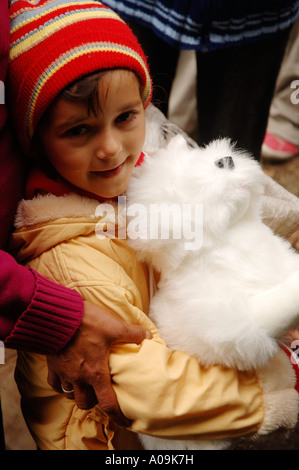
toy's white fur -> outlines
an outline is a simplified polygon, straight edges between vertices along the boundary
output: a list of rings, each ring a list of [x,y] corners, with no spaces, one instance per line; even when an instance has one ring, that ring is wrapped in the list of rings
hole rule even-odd
[[[135,169],[127,193],[127,205],[138,202],[147,208],[147,215],[158,203],[203,205],[203,244],[198,250],[185,250],[185,239],[157,239],[150,239],[148,224],[144,221],[144,236],[127,242],[137,251],[138,257],[151,263],[161,274],[158,289],[151,302],[150,315],[170,349],[179,349],[197,357],[204,366],[215,364],[247,370],[265,365],[278,349],[277,339],[297,324],[299,313],[299,257],[286,241],[275,235],[262,221],[260,212],[263,189],[263,174],[258,163],[243,152],[236,150],[227,139],[215,141],[203,149],[189,149],[183,137],[177,136],[164,148],[146,159],[142,166]],[[141,436],[144,447],[151,449],[186,449],[223,448],[227,444],[221,441],[177,441]],[[234,163],[234,168],[216,166],[215,161],[230,155]],[[158,221],[157,217],[150,220]]]

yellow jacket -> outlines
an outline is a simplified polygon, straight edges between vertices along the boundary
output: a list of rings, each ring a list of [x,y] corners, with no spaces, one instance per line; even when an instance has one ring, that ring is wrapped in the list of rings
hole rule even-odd
[[[123,239],[98,239],[94,231],[100,219],[94,216],[98,201],[72,194],[61,198],[53,195],[42,196],[20,203],[16,223],[18,228],[11,239],[18,260],[50,279],[78,291],[84,299],[97,304],[113,312],[128,323],[139,324],[152,331],[153,339],[143,341],[141,345],[123,344],[113,348],[110,358],[110,366],[117,398],[124,415],[133,422],[129,430],[121,430],[108,421],[98,406],[86,411],[78,409],[74,402],[55,392],[47,383],[47,367],[45,357],[36,354],[20,353],[17,366],[16,376],[22,397],[24,414],[29,427],[40,449],[137,449],[138,445],[135,433],[140,432],[168,438],[209,439],[238,436],[250,433],[265,433],[282,425],[290,427],[296,423],[298,408],[298,396],[294,389],[294,379],[288,359],[281,354],[274,358],[275,366],[256,373],[242,373],[235,370],[225,370],[217,366],[203,369],[196,359],[180,351],[171,351],[166,346],[155,327],[148,318],[150,277],[147,266],[138,262],[134,253]]]

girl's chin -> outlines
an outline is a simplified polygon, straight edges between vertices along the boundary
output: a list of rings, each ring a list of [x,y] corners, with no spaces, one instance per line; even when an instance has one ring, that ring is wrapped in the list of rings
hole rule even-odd
[[[105,191],[105,188],[101,188],[100,192],[96,190],[94,193],[97,197],[103,200],[112,199],[118,199],[116,198],[124,194],[126,190],[126,186],[122,185],[109,190]]]

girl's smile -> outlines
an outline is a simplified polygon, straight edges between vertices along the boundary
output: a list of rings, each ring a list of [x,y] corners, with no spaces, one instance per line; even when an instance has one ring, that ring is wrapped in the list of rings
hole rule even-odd
[[[145,114],[140,93],[140,84],[135,74],[127,70],[112,70],[104,73],[98,82],[98,93],[99,99],[98,108],[95,113],[91,112],[85,100],[71,101],[62,96],[58,97],[49,109],[47,117],[41,125],[39,133],[43,148],[49,161],[58,173],[65,179],[74,185],[82,189],[104,198],[110,198],[118,196],[126,190],[134,167],[141,153],[145,136]]]
[[[111,169],[105,170],[92,171],[91,173],[95,175],[95,176],[99,176],[105,178],[112,178],[120,173],[121,171],[124,167],[125,162],[123,162],[123,163]]]

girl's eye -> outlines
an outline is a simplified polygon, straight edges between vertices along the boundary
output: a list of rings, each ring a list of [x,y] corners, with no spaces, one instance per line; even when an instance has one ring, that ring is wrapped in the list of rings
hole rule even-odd
[[[128,111],[119,115],[116,120],[117,123],[124,123],[129,122],[134,118],[137,113],[133,111]]]
[[[70,129],[65,132],[65,135],[71,137],[78,137],[82,136],[86,134],[88,130],[88,127],[85,125],[79,125]]]

